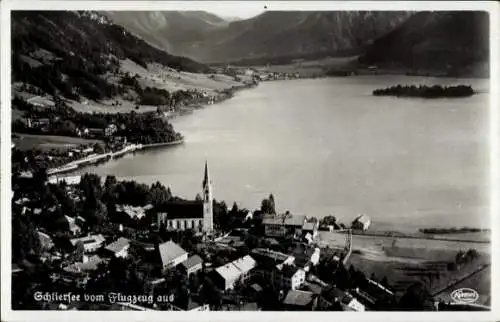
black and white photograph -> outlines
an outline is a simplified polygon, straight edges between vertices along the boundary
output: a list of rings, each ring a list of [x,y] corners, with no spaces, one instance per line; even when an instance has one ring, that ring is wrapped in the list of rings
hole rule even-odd
[[[9,89],[2,97],[2,149],[2,280],[9,279],[8,290],[2,289],[10,311],[31,311],[30,319],[37,320],[37,311],[150,311],[246,311],[417,312],[492,311],[493,223],[492,219],[491,140],[492,95],[498,95],[498,84],[492,83],[492,39],[492,5],[461,10],[433,9],[430,2],[420,10],[400,6],[351,10],[300,5],[241,1],[236,4],[149,7],[135,2],[108,1],[106,9],[57,6],[15,8],[11,1],[8,14],[9,50],[1,52],[11,70],[2,70],[2,86]]]

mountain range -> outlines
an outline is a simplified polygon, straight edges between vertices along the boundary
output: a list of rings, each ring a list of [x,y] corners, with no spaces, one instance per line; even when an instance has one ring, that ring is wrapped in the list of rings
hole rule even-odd
[[[456,75],[469,74],[475,71],[484,74],[489,72],[489,17],[487,12],[458,11],[460,12],[420,12],[410,17],[402,24],[367,47],[359,59],[360,63],[415,70],[438,70],[447,71],[448,75]]]
[[[411,16],[411,12],[378,11],[270,11],[249,19],[228,22],[209,13],[197,11],[193,12],[166,11],[160,12],[140,12],[121,11],[104,13],[116,23],[121,25],[159,48],[206,63],[233,61],[266,57],[274,57],[290,55],[295,56],[323,53],[328,54],[340,51],[363,48],[378,38],[393,30]]]
[[[407,71],[424,70],[435,70],[446,71],[448,75],[466,75],[478,69],[487,74],[489,67],[489,18],[487,12],[401,12],[339,11],[323,12],[307,11],[285,12],[266,12],[253,18],[229,22],[213,14],[201,11],[181,12],[176,11],[160,12],[92,12],[46,11],[34,12],[24,11],[12,13],[12,65],[13,79],[34,84],[51,93],[56,90],[68,93],[83,91],[97,98],[111,95],[118,90],[98,76],[117,69],[119,60],[129,59],[143,66],[150,62],[156,62],[177,70],[206,73],[211,71],[205,63],[249,61],[271,62],[277,57],[316,59],[321,56],[352,55],[358,67],[374,65]]]

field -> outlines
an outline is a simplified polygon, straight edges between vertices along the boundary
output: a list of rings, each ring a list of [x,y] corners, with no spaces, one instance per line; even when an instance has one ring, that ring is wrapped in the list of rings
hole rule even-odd
[[[325,74],[325,70],[332,68],[342,68],[348,65],[350,61],[351,61],[357,57],[348,57],[342,58],[328,57],[322,59],[307,61],[298,62],[293,64],[280,65],[260,66],[253,66],[258,70],[264,70],[269,72],[288,73],[294,73],[298,72],[301,77],[321,76]]]
[[[386,276],[392,289],[400,296],[413,283],[419,281],[425,283],[431,291],[436,291],[446,285],[467,275],[482,265],[490,263],[490,245],[481,243],[441,241],[426,239],[417,239],[374,236],[364,236],[354,235],[352,242],[353,251],[348,261],[347,266],[353,265],[356,269],[363,271],[369,278],[373,273],[378,281]],[[455,261],[455,257],[458,251],[472,249],[481,253],[481,257],[473,262],[456,271],[448,271],[447,264]],[[320,231],[320,247],[327,247],[331,249],[342,249],[345,244],[345,234]],[[489,278],[483,274],[477,277],[485,285],[489,282]],[[486,287],[482,287],[486,293],[490,292]]]
[[[478,304],[489,305],[491,294],[491,270],[492,269],[488,268],[481,271],[467,279],[440,293],[435,296],[441,299],[446,302],[450,302],[451,298],[450,296],[453,291],[457,289],[464,288],[469,288],[473,289],[479,293],[479,299],[477,302]]]
[[[173,91],[191,89],[203,89],[208,92],[212,92],[229,88],[242,85],[242,83],[234,80],[233,77],[226,75],[218,74],[214,74],[212,78],[210,74],[200,74],[184,72],[178,72],[172,69],[156,64],[149,64],[147,69],[129,60],[121,61],[121,71],[130,73],[132,76],[138,74],[140,77],[139,81],[142,86],[148,86]]]
[[[43,151],[48,151],[54,149],[65,150],[75,148],[79,145],[88,144],[103,143],[99,140],[90,140],[73,137],[61,136],[38,135],[20,134],[14,134],[19,137],[16,137],[12,139],[18,149],[22,150],[39,149]]]

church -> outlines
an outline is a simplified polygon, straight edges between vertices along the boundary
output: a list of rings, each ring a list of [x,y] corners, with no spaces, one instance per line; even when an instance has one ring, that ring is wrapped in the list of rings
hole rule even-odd
[[[165,226],[167,230],[184,230],[191,229],[197,232],[202,232],[209,235],[213,233],[213,197],[212,184],[209,173],[207,161],[205,163],[204,175],[202,183],[202,201],[194,201],[182,200],[170,201],[157,206],[153,210],[156,215],[157,222],[157,227]]]

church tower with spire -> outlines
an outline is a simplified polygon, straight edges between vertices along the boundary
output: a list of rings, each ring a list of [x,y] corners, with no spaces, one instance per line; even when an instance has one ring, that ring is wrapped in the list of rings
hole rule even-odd
[[[202,184],[203,192],[203,232],[209,234],[213,233],[213,199],[212,184],[209,173],[207,160],[205,164],[204,176]]]

